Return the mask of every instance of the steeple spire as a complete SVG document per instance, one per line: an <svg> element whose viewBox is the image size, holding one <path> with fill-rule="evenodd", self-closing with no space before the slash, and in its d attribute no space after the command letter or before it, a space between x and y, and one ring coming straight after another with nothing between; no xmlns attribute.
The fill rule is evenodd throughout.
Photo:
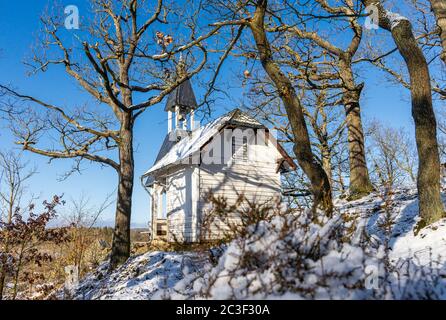
<svg viewBox="0 0 446 320"><path fill-rule="evenodd" d="M172 119L173 113L175 113L174 130L180 129L187 130L194 130L194 112L197 107L197 103L193 89L190 80L186 79L169 94L165 108L165 111L168 112L168 129L170 133L172 130ZM187 73L186 68L186 63L181 56L176 68L176 79L184 77ZM190 113L190 127L187 129L187 117Z"/></svg>

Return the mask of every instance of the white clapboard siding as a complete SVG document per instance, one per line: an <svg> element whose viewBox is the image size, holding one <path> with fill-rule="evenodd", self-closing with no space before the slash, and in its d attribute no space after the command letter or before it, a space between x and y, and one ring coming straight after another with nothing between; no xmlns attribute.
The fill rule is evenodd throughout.
<svg viewBox="0 0 446 320"><path fill-rule="evenodd" d="M204 215L211 209L211 205L208 200L209 195L216 197L224 197L227 201L229 205L234 204L241 194L249 200L259 204L279 200L281 192L280 175L277 171L277 150L271 146L266 146L260 151L271 157L262 157L260 162L252 159L244 160L243 156L237 155L235 161L230 161L226 164L201 164L199 172L199 182L200 192L198 204L198 213ZM210 227L206 230L206 235L202 235L210 239L218 239L222 237L227 230L228 222L233 223L238 223L237 217L228 217L227 221L214 221ZM205 216L200 218L205 221ZM235 143L241 143L237 139Z"/></svg>
<svg viewBox="0 0 446 320"><path fill-rule="evenodd" d="M197 219L198 185L197 173L195 167L186 167L167 176L166 182L167 190L167 201L169 240L170 241L188 242L197 241L197 227L198 223Z"/></svg>
<svg viewBox="0 0 446 320"><path fill-rule="evenodd" d="M206 213L212 208L208 200L210 195L217 197L223 197L227 200L229 205L234 204L241 194L250 201L258 204L275 202L280 200L281 190L281 181L278 169L278 161L282 156L276 147L271 142L267 145L260 145L255 140L245 140L241 137L237 136L234 141L234 149L230 140L230 147L211 142L201 151L201 163L175 165L163 171L159 177L165 178L165 185L167 205L167 213L168 241L191 242L197 241L203 237L200 233ZM217 239L223 236L227 228L227 222L234 223L239 223L239 218L230 216L224 221L215 221L205 235L211 239ZM219 137L224 141L223 132ZM212 161L208 161L211 157Z"/></svg>

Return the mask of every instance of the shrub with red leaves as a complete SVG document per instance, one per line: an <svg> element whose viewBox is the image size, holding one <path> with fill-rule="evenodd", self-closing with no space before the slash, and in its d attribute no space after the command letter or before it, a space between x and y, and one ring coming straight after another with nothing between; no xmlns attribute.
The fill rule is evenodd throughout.
<svg viewBox="0 0 446 320"><path fill-rule="evenodd" d="M8 296L12 299L16 299L18 291L18 284L23 283L28 284L31 288L34 283L45 280L43 272L31 272L27 270L22 270L23 266L32 264L39 268L46 262L51 262L53 258L51 253L42 251L42 244L49 243L60 244L69 240L67 228L51 228L47 225L56 217L56 207L65 203L60 196L54 196L51 202L43 201L43 211L39 214L35 212L35 205L31 204L25 209L27 218L23 216L21 208L16 208L11 223L0 222L0 270L6 270L5 274L12 282L12 293Z"/></svg>

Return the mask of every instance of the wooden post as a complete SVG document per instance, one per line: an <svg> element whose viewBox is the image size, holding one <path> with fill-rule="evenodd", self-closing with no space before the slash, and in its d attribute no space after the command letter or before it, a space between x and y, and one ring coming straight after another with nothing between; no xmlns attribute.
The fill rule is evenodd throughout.
<svg viewBox="0 0 446 320"><path fill-rule="evenodd" d="M169 134L172 130L172 111L169 110L168 113L168 132Z"/></svg>
<svg viewBox="0 0 446 320"><path fill-rule="evenodd" d="M193 109L191 110L190 121L190 130L193 131L194 129L195 124L194 121L194 114L195 110Z"/></svg>
<svg viewBox="0 0 446 320"><path fill-rule="evenodd" d="M178 125L179 113L179 107L177 106L175 106L175 125L174 129L178 129Z"/></svg>
<svg viewBox="0 0 446 320"><path fill-rule="evenodd" d="M188 118L183 118L182 128L183 130L187 130L187 119ZM185 116L187 117L187 115Z"/></svg>

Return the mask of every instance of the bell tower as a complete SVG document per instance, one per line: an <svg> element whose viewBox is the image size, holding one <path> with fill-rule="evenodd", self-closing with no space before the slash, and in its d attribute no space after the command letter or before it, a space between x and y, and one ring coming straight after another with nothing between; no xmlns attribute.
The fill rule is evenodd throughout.
<svg viewBox="0 0 446 320"><path fill-rule="evenodd" d="M169 94L165 108L165 110L168 114L168 133L179 131L193 131L195 128L194 114L197 107L197 103L193 89L190 80L188 78L177 87ZM177 66L176 74L177 78L181 78L186 73L184 61L181 59Z"/></svg>

